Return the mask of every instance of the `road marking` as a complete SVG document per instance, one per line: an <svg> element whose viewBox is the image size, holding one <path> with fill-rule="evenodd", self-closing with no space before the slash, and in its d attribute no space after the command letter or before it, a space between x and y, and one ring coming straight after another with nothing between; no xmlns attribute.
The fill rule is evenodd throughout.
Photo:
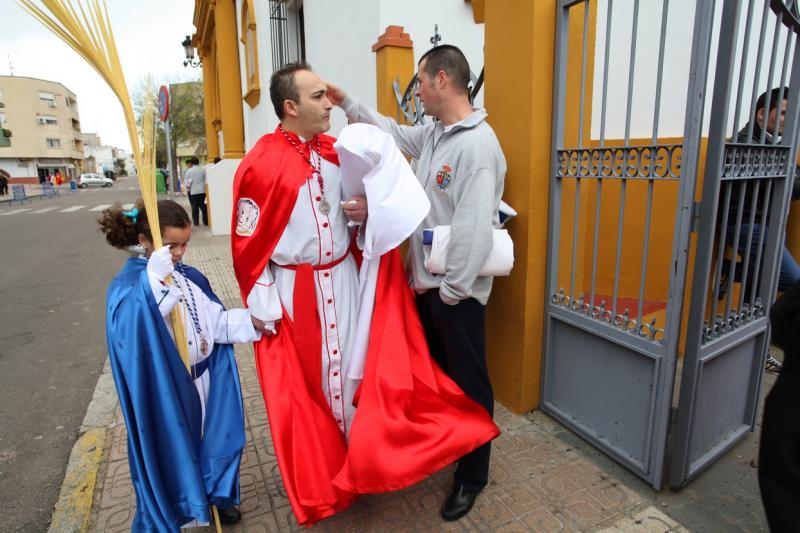
<svg viewBox="0 0 800 533"><path fill-rule="evenodd" d="M21 208L23 209L19 209L11 211L0 213L0 216L4 216L11 215L18 213L21 213L26 211L30 211L30 208Z"/></svg>
<svg viewBox="0 0 800 533"><path fill-rule="evenodd" d="M31 212L30 214L35 214L47 212L58 208L56 207L47 207L45 208L36 210Z"/></svg>
<svg viewBox="0 0 800 533"><path fill-rule="evenodd" d="M137 187L128 187L127 190L132 191L134 191L138 189Z"/></svg>
<svg viewBox="0 0 800 533"><path fill-rule="evenodd" d="M81 209L85 207L84 205L76 205L78 206L74 206L58 211L61 213L67 213L76 211Z"/></svg>
<svg viewBox="0 0 800 533"><path fill-rule="evenodd" d="M92 212L101 211L111 206L111 204L101 204L89 210L90 211Z"/></svg>

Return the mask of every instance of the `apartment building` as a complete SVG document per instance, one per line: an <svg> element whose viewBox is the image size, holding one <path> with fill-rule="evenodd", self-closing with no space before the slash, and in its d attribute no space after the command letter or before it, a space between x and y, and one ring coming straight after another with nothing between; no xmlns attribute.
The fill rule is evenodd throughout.
<svg viewBox="0 0 800 533"><path fill-rule="evenodd" d="M76 95L59 82L16 76L0 76L0 173L9 178L11 183L40 183L59 172L65 181L77 177L81 172L84 153Z"/></svg>

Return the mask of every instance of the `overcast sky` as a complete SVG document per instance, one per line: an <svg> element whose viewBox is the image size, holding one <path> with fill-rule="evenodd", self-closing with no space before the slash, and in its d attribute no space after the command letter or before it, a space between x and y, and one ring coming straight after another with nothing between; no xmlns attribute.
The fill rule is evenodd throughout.
<svg viewBox="0 0 800 533"><path fill-rule="evenodd" d="M0 75L14 75L45 79L60 82L77 95L82 132L97 132L105 144L131 149L120 104L113 93L95 71L69 47L12 0L0 0L0 19L2 26L0 33ZM157 83L194 80L201 78L202 68L182 67L184 56L180 43L186 35L194 32L193 24L194 0L106 0L113 30L129 90L133 91L141 80L149 73Z"/></svg>

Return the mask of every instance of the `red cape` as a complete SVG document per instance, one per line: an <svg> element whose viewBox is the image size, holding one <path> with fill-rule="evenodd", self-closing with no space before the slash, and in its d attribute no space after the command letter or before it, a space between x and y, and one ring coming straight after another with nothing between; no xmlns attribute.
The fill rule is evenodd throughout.
<svg viewBox="0 0 800 533"><path fill-rule="evenodd" d="M299 524L310 525L348 507L359 494L401 489L419 481L499 435L499 430L483 408L467 397L431 360L411 290L406 281L397 249L381 257L367 358L357 411L352 424L348 446L322 394L319 327L310 266L298 269L295 284L295 321L289 319L285 312L275 335L265 336L255 344L257 370L267 409L274 446L285 489ZM232 237L234 268L244 301L267 263L288 222L300 188L310 174L309 166L279 133L264 136L241 162L234 181L234 207L242 197L256 201L261 213L255 230L250 236L238 236L234 219ZM330 136L321 136L322 156L338 165Z"/></svg>

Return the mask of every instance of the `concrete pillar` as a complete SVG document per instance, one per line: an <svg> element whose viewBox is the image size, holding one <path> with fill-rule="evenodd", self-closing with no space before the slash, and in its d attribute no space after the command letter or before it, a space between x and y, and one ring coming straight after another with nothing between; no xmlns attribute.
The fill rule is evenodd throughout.
<svg viewBox="0 0 800 533"><path fill-rule="evenodd" d="M549 0L529 0L525 2L490 1L485 3L485 101L490 123L500 140L508 165L504 197L520 214L508 227L515 244L515 268L510 277L496 278L487 314L487 338L490 373L497 399L514 412L522 412L538 407L540 394L540 372L543 354L543 335L548 224L548 205L556 2Z"/></svg>
<svg viewBox="0 0 800 533"><path fill-rule="evenodd" d="M234 0L216 0L214 4L214 18L216 37L216 61L219 85L220 108L224 141L224 151L222 157L226 159L241 159L244 155L244 140L242 90L239 65L237 28Z"/></svg>
<svg viewBox="0 0 800 533"><path fill-rule="evenodd" d="M403 32L403 26L388 26L386 30L372 47L372 51L376 53L376 74L377 108L381 113L387 116L396 117L401 124L405 121L398 109L397 102L392 85L395 80L398 80L403 91L414 75L415 71L413 48L413 43L408 34Z"/></svg>

